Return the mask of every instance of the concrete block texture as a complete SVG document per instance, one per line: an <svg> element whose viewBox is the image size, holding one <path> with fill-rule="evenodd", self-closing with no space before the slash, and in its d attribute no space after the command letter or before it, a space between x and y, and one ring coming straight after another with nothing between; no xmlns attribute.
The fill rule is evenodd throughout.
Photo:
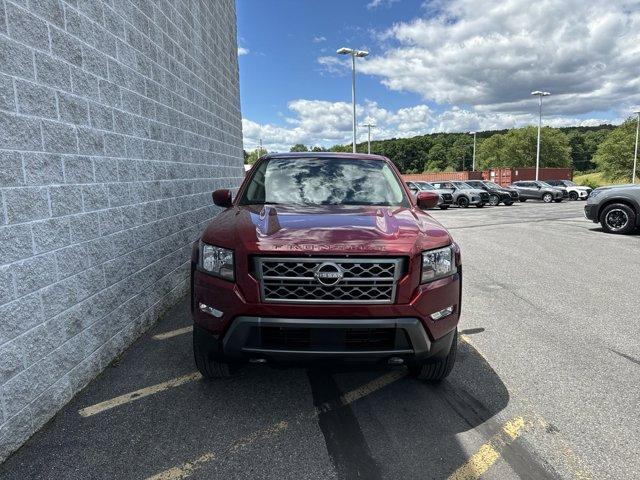
<svg viewBox="0 0 640 480"><path fill-rule="evenodd" d="M233 0L205 0L142 2L135 0L0 0L0 462L11 454L152 323L164 311L188 291L190 246L218 209L211 204L210 192L217 188L237 188L244 175L237 56L235 4Z"/></svg>

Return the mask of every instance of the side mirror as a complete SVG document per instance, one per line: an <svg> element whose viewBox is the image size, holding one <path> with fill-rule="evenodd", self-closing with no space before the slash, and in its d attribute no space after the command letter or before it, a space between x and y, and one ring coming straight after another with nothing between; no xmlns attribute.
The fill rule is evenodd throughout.
<svg viewBox="0 0 640 480"><path fill-rule="evenodd" d="M537 187L538 191L539 190L542 188L539 184Z"/></svg>
<svg viewBox="0 0 640 480"><path fill-rule="evenodd" d="M439 194L435 192L431 191L421 191L417 193L416 203L419 208L424 209L435 208L438 204L439 198Z"/></svg>
<svg viewBox="0 0 640 480"><path fill-rule="evenodd" d="M227 208L232 205L232 195L230 190L226 189L220 189L213 192L212 196L214 204L220 207Z"/></svg>

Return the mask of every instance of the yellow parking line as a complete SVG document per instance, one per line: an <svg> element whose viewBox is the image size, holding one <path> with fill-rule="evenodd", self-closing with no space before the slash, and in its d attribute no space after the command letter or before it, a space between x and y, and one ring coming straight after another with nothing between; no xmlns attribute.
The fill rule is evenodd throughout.
<svg viewBox="0 0 640 480"><path fill-rule="evenodd" d="M155 340L163 340L191 332L193 328L192 326L182 328L178 329L155 335L152 338Z"/></svg>
<svg viewBox="0 0 640 480"><path fill-rule="evenodd" d="M84 417L88 417L102 412L140 399L153 394L176 387L181 385L201 378L200 373L195 372L190 374L175 378L165 382L128 393L114 398L79 410L79 414Z"/></svg>
<svg viewBox="0 0 640 480"><path fill-rule="evenodd" d="M492 437L490 441L481 446L479 450L469 458L469 460L455 471L449 478L449 480L474 480L480 478L500 457L500 450L513 441L521 434L522 430L526 425L525 420L521 417L516 417L508 422L504 425L501 432Z"/></svg>
<svg viewBox="0 0 640 480"><path fill-rule="evenodd" d="M350 404L406 376L406 371L399 370L388 373L342 395L336 405L326 404L295 417L294 420L312 418L341 406ZM214 453L209 452L202 455L195 460L187 462L179 466L171 468L147 478L147 480L182 480L190 476L209 462L217 458ZM289 427L289 421L283 420L267 428L252 433L238 440L224 451L224 456L235 453L257 441L276 436Z"/></svg>

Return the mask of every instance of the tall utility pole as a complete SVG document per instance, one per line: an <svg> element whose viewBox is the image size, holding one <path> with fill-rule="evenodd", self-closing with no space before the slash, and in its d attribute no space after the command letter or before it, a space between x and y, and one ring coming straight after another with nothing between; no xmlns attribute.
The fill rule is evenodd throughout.
<svg viewBox="0 0 640 480"><path fill-rule="evenodd" d="M476 161L475 163L476 157L476 133L475 131L469 133L473 135L473 152L472 167L472 171L476 171L475 170Z"/></svg>
<svg viewBox="0 0 640 480"><path fill-rule="evenodd" d="M538 131L537 142L536 165L536 181L540 180L539 179L540 155L540 150L541 128L542 106L542 97L551 95L549 92L541 91L533 91L530 95L538 95L539 113Z"/></svg>
<svg viewBox="0 0 640 480"><path fill-rule="evenodd" d="M356 84L355 82L356 78L355 57L366 57L370 52L343 47L337 50L338 54L346 55L347 54L351 55L352 61L352 109L353 113L352 124L352 141L353 147L352 149L353 153L356 153Z"/></svg>
<svg viewBox="0 0 640 480"><path fill-rule="evenodd" d="M632 179L632 183L635 184L636 182L637 163L638 149L638 145L640 130L640 111L636 111L637 117L636 139L635 140L635 149L633 166Z"/></svg>
<svg viewBox="0 0 640 480"><path fill-rule="evenodd" d="M375 127L376 125L369 123L363 125L364 127L368 127L368 154L372 153L371 152L371 128Z"/></svg>

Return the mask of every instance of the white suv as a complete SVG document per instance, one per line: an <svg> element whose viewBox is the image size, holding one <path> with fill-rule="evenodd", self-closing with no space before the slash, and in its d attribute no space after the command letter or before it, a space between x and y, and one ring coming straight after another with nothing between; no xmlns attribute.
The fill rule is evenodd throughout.
<svg viewBox="0 0 640 480"><path fill-rule="evenodd" d="M569 180L547 180L545 182L555 187L564 187L568 193L569 199L574 200L586 200L589 196L592 190L590 187L582 186L578 185L574 182Z"/></svg>

